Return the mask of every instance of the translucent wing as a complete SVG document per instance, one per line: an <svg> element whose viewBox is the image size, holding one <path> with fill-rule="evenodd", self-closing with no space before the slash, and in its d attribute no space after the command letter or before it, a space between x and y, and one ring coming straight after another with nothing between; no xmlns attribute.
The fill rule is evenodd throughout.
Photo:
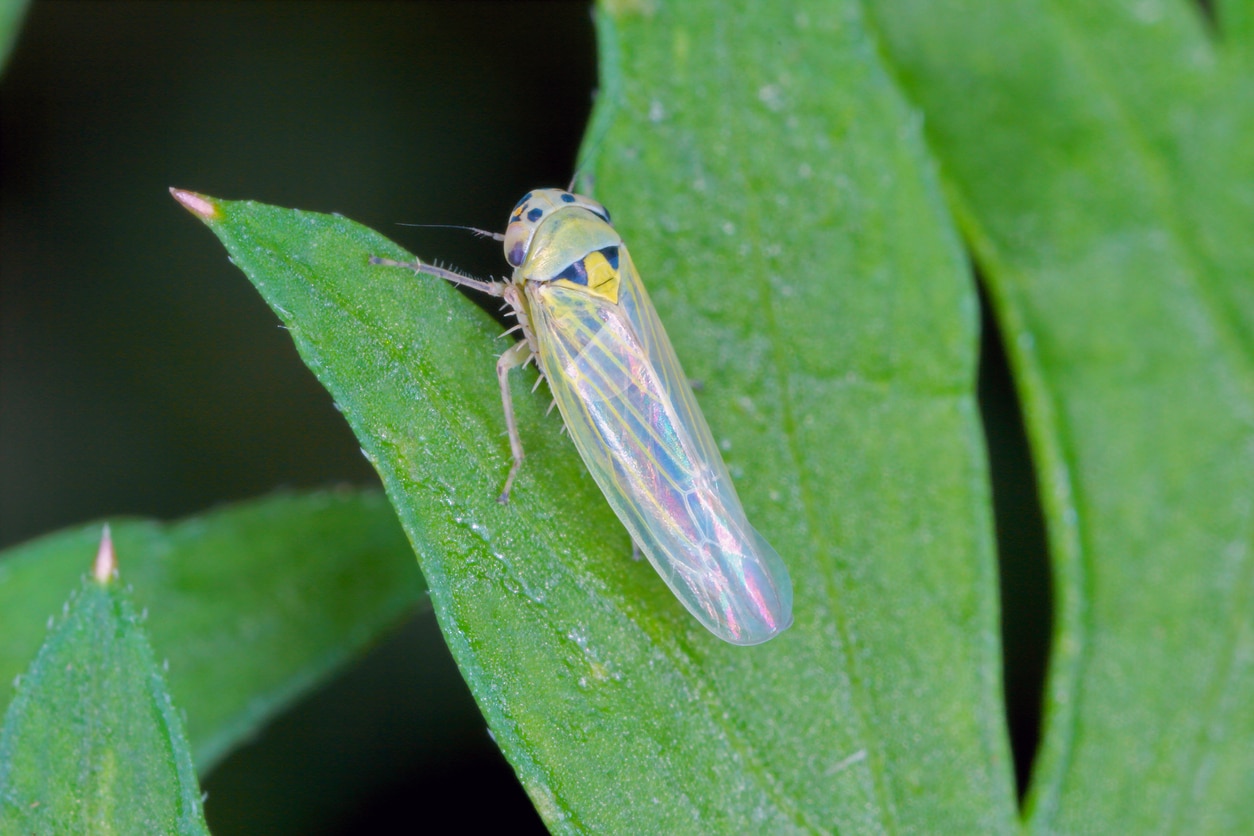
<svg viewBox="0 0 1254 836"><path fill-rule="evenodd" d="M787 570L776 552L747 521L727 471L667 337L637 275L625 247L620 248L622 283L618 305L578 289L543 283L528 284L529 309L543 367L568 430L588 468L630 534L681 602L711 631L731 644L750 645L765 641L791 625L792 590Z"/></svg>

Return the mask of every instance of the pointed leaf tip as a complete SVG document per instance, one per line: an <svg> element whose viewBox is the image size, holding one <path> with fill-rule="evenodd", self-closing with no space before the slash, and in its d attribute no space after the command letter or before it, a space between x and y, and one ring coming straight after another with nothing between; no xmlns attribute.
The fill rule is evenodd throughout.
<svg viewBox="0 0 1254 836"><path fill-rule="evenodd" d="M169 190L172 196L185 208L193 214L205 221L213 221L221 218L217 204L212 198L190 191L171 187Z"/></svg>
<svg viewBox="0 0 1254 836"><path fill-rule="evenodd" d="M117 569L116 557L114 552L109 525L106 523L103 528L100 544L93 568L93 576L98 583L105 584L109 583L116 573Z"/></svg>

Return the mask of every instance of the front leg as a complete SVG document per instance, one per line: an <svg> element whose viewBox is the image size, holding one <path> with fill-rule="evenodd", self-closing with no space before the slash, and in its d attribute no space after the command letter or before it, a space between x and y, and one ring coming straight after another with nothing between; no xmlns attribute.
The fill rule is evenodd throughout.
<svg viewBox="0 0 1254 836"><path fill-rule="evenodd" d="M529 343L523 339L499 356L497 367L497 373L510 443L513 461L503 490L497 501L503 504L508 503L511 488L524 458L524 453L514 414L508 376L510 370L523 365L531 359L532 355Z"/></svg>
<svg viewBox="0 0 1254 836"><path fill-rule="evenodd" d="M416 260L412 262L401 262L376 256L372 256L369 260L370 264L379 266L400 267L412 270L417 273L424 274L443 279L455 285L471 288L496 297L504 296L505 283L479 279L461 274L450 270Z"/></svg>

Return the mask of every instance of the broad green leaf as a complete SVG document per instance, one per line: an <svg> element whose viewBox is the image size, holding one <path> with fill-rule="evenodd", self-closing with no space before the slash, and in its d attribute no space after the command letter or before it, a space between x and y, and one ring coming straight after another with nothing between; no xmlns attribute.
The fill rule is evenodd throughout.
<svg viewBox="0 0 1254 836"><path fill-rule="evenodd" d="M92 578L86 578L47 637L7 711L0 737L0 833L123 834L137 833L208 834L188 742L139 617L128 598L118 588L116 565L106 533ZM85 548L79 556L81 568L88 567L92 551Z"/></svg>
<svg viewBox="0 0 1254 836"><path fill-rule="evenodd" d="M113 523L113 536L136 602L150 614L146 627L159 658L167 663L171 693L185 714L198 768L202 773L284 707L373 642L421 602L422 582L392 509L378 492L331 491L297 495L278 495L209 512L174 524L129 519ZM0 679L7 683L29 664L43 638L46 623L83 570L82 554L99 538L99 524L38 539L5 552L0 559Z"/></svg>
<svg viewBox="0 0 1254 836"><path fill-rule="evenodd" d="M1055 572L1056 624L1042 750L1032 782L1027 813L1032 829L1049 832L1248 832L1254 824L1254 425L1254 143L1254 76L1205 25L1196 6L1181 2L1090 3L1079 0L945 3L878 0L870 5L895 72L926 116L927 134L988 283L1024 401L1046 509ZM1219 3L1223 20L1248 15L1249 3ZM1245 50L1249 34L1237 31L1232 50Z"/></svg>
<svg viewBox="0 0 1254 836"><path fill-rule="evenodd" d="M391 242L345 219L175 192L209 226L289 328L303 359L331 391L380 474L417 551L446 638L501 746L551 829L635 832L782 830L998 832L1014 826L1013 785L1000 708L996 586L982 442L973 395L977 305L964 256L946 216L918 126L881 66L854 3L758 3L731 14L715 4L614 3L600 18L603 94L592 136L596 193L613 211L690 375L705 384L699 396L755 523L786 558L797 590L796 625L764 646L737 649L712 637L682 610L647 563L630 560L630 542L539 397L527 394L534 375L513 384L527 460L509 507L495 504L509 462L493 368L501 329L452 288L406 271L368 266L369 256L409 258Z"/></svg>

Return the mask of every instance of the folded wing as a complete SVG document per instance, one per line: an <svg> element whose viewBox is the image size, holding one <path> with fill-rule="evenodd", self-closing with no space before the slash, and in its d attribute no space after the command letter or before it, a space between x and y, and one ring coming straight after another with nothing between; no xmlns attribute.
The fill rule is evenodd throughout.
<svg viewBox="0 0 1254 836"><path fill-rule="evenodd" d="M725 467L668 340L623 247L620 263L624 285L617 304L572 288L541 284L527 288L541 362L568 430L588 468L630 534L678 598L710 630L728 642L749 646L769 639L791 624L792 587L778 553L749 525Z"/></svg>

